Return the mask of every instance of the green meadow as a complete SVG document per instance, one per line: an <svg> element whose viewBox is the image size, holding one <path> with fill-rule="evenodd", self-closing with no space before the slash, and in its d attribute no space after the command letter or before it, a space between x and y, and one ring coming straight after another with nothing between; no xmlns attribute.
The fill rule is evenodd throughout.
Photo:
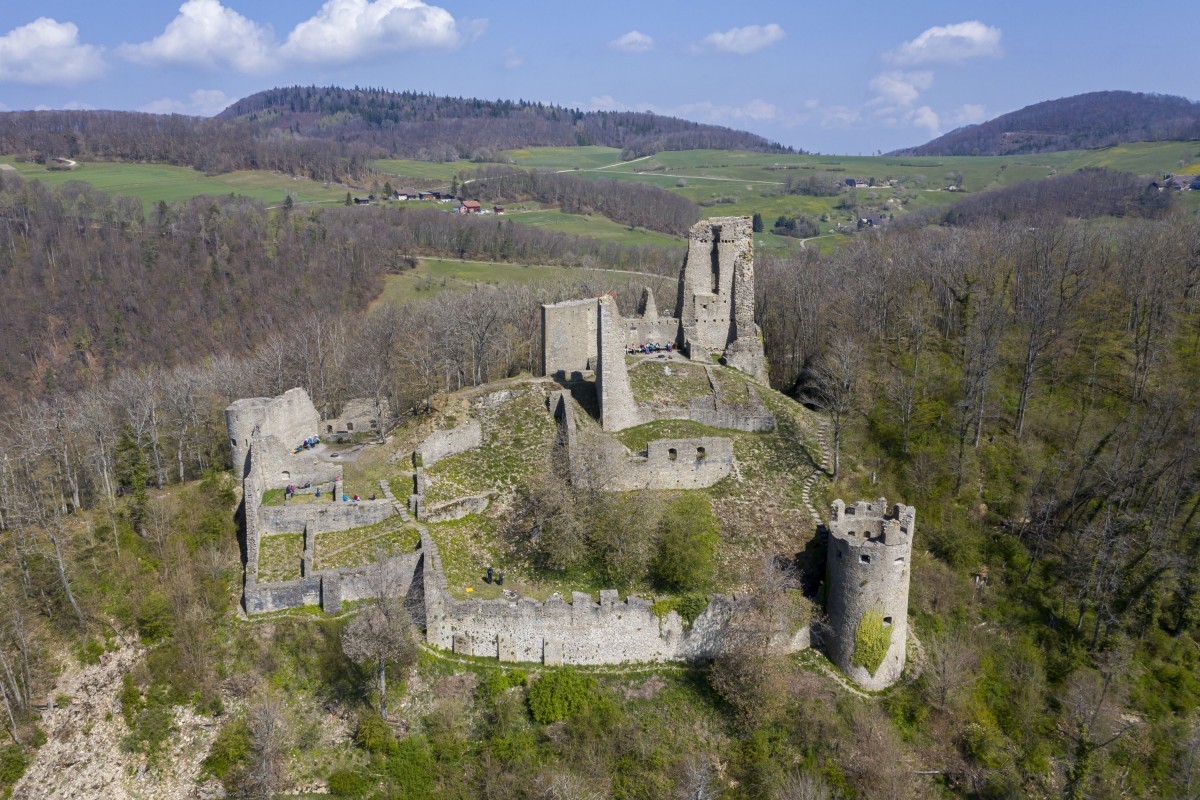
<svg viewBox="0 0 1200 800"><path fill-rule="evenodd" d="M655 281L675 282L676 278L649 274L544 265L535 265L428 258L421 260L416 268L387 277L384 289L374 303L386 302L402 306L412 302L426 300L444 293L463 292L481 286L601 284L607 286L621 286L632 283L642 286Z"/></svg>
<svg viewBox="0 0 1200 800"><path fill-rule="evenodd" d="M80 162L75 169L67 171L52 171L39 164L17 162L10 158L2 158L0 163L8 163L27 179L58 185L73 181L83 181L108 194L139 197L147 208L161 201L174 202L204 195L236 195L254 198L271 205L280 203L290 194L296 203L327 202L343 199L347 190L345 186L327 186L307 179L291 177L267 171L238 171L215 176L207 176L191 168L166 165L101 162Z"/></svg>

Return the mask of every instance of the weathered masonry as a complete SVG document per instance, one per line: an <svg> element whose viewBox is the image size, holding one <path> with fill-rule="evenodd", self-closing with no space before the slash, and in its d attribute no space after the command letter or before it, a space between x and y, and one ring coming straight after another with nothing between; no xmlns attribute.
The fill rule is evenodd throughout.
<svg viewBox="0 0 1200 800"><path fill-rule="evenodd" d="M827 558L829 583L827 609L832 636L828 649L831 660L860 686L875 690L889 686L899 680L905 661L912 539L915 528L915 509L898 503L889 509L884 497L873 501L859 501L849 506L839 499L832 504ZM867 612L880 614L889 638L888 652L874 674L855 662L856 634Z"/></svg>

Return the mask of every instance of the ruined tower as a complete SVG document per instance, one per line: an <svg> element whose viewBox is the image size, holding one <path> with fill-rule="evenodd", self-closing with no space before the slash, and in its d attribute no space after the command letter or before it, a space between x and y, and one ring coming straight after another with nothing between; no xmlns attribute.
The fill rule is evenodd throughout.
<svg viewBox="0 0 1200 800"><path fill-rule="evenodd" d="M606 295L598 299L597 351L598 357L595 373L596 391L601 414L601 425L605 431L616 431L638 425L642 420L631 389L625 358L626 350L624 336L623 323L614 298Z"/></svg>
<svg viewBox="0 0 1200 800"><path fill-rule="evenodd" d="M849 506L839 499L832 504L827 556L828 588L827 609L832 633L827 652L832 661L858 685L873 690L884 689L899 680L905 661L908 599L912 538L915 526L915 509L898 503L888 510L884 497L873 501L859 501ZM882 631L873 623L882 620Z"/></svg>
<svg viewBox="0 0 1200 800"><path fill-rule="evenodd" d="M750 217L718 217L700 221L689 231L689 248L680 282L677 306L681 324L681 346L691 359L708 362L714 354L723 357L728 364L761 380L766 381L766 365L758 327L754 321L754 280L752 222Z"/></svg>

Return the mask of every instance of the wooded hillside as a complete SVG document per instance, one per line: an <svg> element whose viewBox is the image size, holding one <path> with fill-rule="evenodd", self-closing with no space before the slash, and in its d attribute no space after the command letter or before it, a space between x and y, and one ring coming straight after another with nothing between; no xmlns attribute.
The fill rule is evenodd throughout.
<svg viewBox="0 0 1200 800"><path fill-rule="evenodd" d="M1010 155L1096 148L1137 141L1183 140L1200 138L1200 104L1182 97L1121 91L1102 91L1037 103L977 125L963 127L916 147L896 151L893 155L920 155L935 156Z"/></svg>

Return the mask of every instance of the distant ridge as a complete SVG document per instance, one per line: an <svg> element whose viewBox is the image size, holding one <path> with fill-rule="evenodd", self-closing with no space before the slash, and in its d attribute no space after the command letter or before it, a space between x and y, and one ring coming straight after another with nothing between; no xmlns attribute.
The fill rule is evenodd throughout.
<svg viewBox="0 0 1200 800"><path fill-rule="evenodd" d="M792 149L748 132L645 112L623 111L586 111L524 100L488 100L376 89L293 86L264 90L236 102L216 117L221 120L240 120L306 137L367 144L393 155L429 160L451 160L481 151L492 152L523 147L597 145L622 148L630 158L664 150L699 149L735 149L768 152L792 152Z"/></svg>
<svg viewBox="0 0 1200 800"><path fill-rule="evenodd" d="M1122 91L1103 91L1082 94L1034 104L983 123L960 128L920 146L895 151L892 155L936 156L967 155L1010 155L1098 148L1139 141L1184 140L1200 138L1200 104L1183 97Z"/></svg>

